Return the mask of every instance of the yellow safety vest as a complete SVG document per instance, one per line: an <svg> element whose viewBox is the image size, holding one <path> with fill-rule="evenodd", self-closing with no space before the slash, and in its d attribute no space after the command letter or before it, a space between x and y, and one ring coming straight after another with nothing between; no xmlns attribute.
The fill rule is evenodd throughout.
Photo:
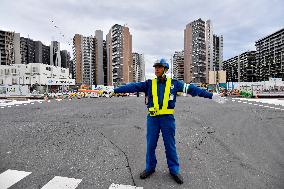
<svg viewBox="0 0 284 189"><path fill-rule="evenodd" d="M152 80L152 91L153 101L154 107L151 107L148 109L150 113L150 116L164 115L168 114L172 114L174 113L174 109L168 109L168 105L170 92L171 82L172 79L167 77L165 90L164 94L163 103L162 109L159 109L157 90L157 80L156 78Z"/></svg>

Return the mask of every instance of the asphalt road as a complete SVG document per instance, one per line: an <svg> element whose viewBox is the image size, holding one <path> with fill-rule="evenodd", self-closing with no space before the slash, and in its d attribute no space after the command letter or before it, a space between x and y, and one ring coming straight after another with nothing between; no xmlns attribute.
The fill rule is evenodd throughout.
<svg viewBox="0 0 284 189"><path fill-rule="evenodd" d="M67 100L38 103L0 109L0 174L10 169L32 173L10 187L11 189L34 188L41 188L55 176L82 179L77 188L83 189L94 188L109 188L112 183L142 187L146 189L163 188L277 188L284 188L284 111L235 102L229 99L226 104L220 105L210 100L196 97L178 97L175 111L176 125L176 141L184 184L180 186L173 181L168 172L161 134L156 152L158 163L156 171L149 179L139 180L139 174L145 168L146 118L147 111L144 102L144 97L119 97L109 99L105 98L95 99Z"/></svg>

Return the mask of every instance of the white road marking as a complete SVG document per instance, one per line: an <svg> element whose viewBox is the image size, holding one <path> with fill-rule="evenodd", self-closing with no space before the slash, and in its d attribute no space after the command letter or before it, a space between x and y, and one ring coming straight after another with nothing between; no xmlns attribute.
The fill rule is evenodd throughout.
<svg viewBox="0 0 284 189"><path fill-rule="evenodd" d="M83 179L77 179L73 178L63 177L56 176L45 185L40 189L57 189L55 188L62 189L75 189L79 184L82 180Z"/></svg>
<svg viewBox="0 0 284 189"><path fill-rule="evenodd" d="M274 99L259 99L243 98L234 98L232 99L238 100L254 102L266 103L268 104L279 105L284 106L284 100Z"/></svg>
<svg viewBox="0 0 284 189"><path fill-rule="evenodd" d="M143 189L143 187L139 187L128 185L124 185L116 184L112 183L109 188L110 189Z"/></svg>
<svg viewBox="0 0 284 189"><path fill-rule="evenodd" d="M18 182L30 174L32 173L30 172L29 172L13 170L8 169L7 171L6 171L1 174L0 175L0 188L2 189L6 189Z"/></svg>
<svg viewBox="0 0 284 189"><path fill-rule="evenodd" d="M11 107L15 105L16 106L23 105L21 104L25 105L30 104L28 103L35 104L35 102L43 103L41 102L44 100L17 100L19 101L15 100L1 100L0 103L0 107Z"/></svg>
<svg viewBox="0 0 284 189"><path fill-rule="evenodd" d="M241 103L241 102L245 104L248 104L261 107L269 108L277 110L284 110L284 109L274 107L270 106L265 106L262 104L267 104L280 106L284 106L284 100L276 99L259 99L243 98L232 98L232 100L233 102L237 100L239 101L236 101ZM261 104L255 104L257 103L263 103ZM253 103L254 102L256 103Z"/></svg>

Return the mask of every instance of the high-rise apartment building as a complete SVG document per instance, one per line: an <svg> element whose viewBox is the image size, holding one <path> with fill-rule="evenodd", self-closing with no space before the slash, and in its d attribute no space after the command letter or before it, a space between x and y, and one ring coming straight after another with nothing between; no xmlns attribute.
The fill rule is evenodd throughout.
<svg viewBox="0 0 284 189"><path fill-rule="evenodd" d="M174 55L173 56L173 78L180 80L184 80L184 51L175 51Z"/></svg>
<svg viewBox="0 0 284 189"><path fill-rule="evenodd" d="M213 26L211 20L207 20L205 26L205 37L206 55L206 75L206 81L208 84L208 72L214 70L213 53L214 49L213 42Z"/></svg>
<svg viewBox="0 0 284 189"><path fill-rule="evenodd" d="M206 71L208 68L208 62L206 62L206 55L207 57L205 38L205 22L200 19L197 20L192 22L187 25L185 30L184 33L184 81L187 83L191 82L200 83L205 83L206 81Z"/></svg>
<svg viewBox="0 0 284 189"><path fill-rule="evenodd" d="M108 62L107 53L106 40L103 40L103 64L104 80L104 85L107 85L108 81L108 71L107 73L108 68L108 64L107 64Z"/></svg>
<svg viewBox="0 0 284 189"><path fill-rule="evenodd" d="M255 42L256 50L256 62L257 60L259 70L257 75L258 79L258 81L268 81L270 77L275 78L280 78L284 79L284 28L280 30L259 40Z"/></svg>
<svg viewBox="0 0 284 189"><path fill-rule="evenodd" d="M21 57L21 63L24 64L35 63L35 43L32 39L28 38L21 37L20 40L20 47L21 51L20 49Z"/></svg>
<svg viewBox="0 0 284 189"><path fill-rule="evenodd" d="M21 63L20 46L20 34L18 33L13 32L5 31L0 30L0 65L4 65L17 64Z"/></svg>
<svg viewBox="0 0 284 189"><path fill-rule="evenodd" d="M214 71L214 70L216 71L223 70L223 64L222 66L223 58L223 36L221 35L222 36L213 35L213 65L211 70L210 68L210 71Z"/></svg>
<svg viewBox="0 0 284 189"><path fill-rule="evenodd" d="M226 72L226 77L228 82L253 82L257 81L257 69L258 71L256 60L256 51L249 51L229 59L223 62L223 67Z"/></svg>
<svg viewBox="0 0 284 189"><path fill-rule="evenodd" d="M134 52L133 54L132 52L133 58L133 82L140 82L145 80L145 65L144 56L145 55L141 54Z"/></svg>
<svg viewBox="0 0 284 189"><path fill-rule="evenodd" d="M74 76L76 84L78 84L83 83L82 76L82 60L83 62L82 55L82 38L83 36L79 34L75 34L74 38L73 39L73 63L74 67L73 68L74 72Z"/></svg>
<svg viewBox="0 0 284 189"><path fill-rule="evenodd" d="M71 73L71 78L74 79L75 79L74 65L74 60L72 60L74 59L70 60L69 69L70 75Z"/></svg>
<svg viewBox="0 0 284 189"><path fill-rule="evenodd" d="M70 57L71 59L70 54L67 50L62 50L61 52L60 50L61 60L61 67L64 68L69 68L70 66Z"/></svg>
<svg viewBox="0 0 284 189"><path fill-rule="evenodd" d="M103 31L100 30L96 30L95 33L95 84L100 85L104 85L104 75L103 58L103 46L104 48L103 39Z"/></svg>
<svg viewBox="0 0 284 189"><path fill-rule="evenodd" d="M209 75L209 71L213 71L215 69L221 69L220 65L220 61L223 56L223 38L221 39L214 37L213 30L212 22L209 20L205 21L198 19L186 25L186 29L184 31L184 81L188 83L190 82L199 83L208 83Z"/></svg>
<svg viewBox="0 0 284 189"><path fill-rule="evenodd" d="M20 46L20 33L14 33L13 45L14 57L14 63L16 64L20 64L21 62Z"/></svg>
<svg viewBox="0 0 284 189"><path fill-rule="evenodd" d="M60 43L56 41L51 41L50 50L50 65L53 66L57 66L61 67L61 63L60 48Z"/></svg>
<svg viewBox="0 0 284 189"><path fill-rule="evenodd" d="M92 36L88 37L85 37L79 34L75 34L73 41L74 46L73 47L74 62L75 76L76 83L81 84L93 85L95 81L95 44L94 39Z"/></svg>
<svg viewBox="0 0 284 189"><path fill-rule="evenodd" d="M42 63L48 65L50 64L50 47L45 45L40 41L35 41L35 60L34 62L38 63Z"/></svg>
<svg viewBox="0 0 284 189"><path fill-rule="evenodd" d="M3 65L18 64L41 63L48 65L54 64L52 65L61 67L61 62L60 47L59 42L53 41L51 42L51 46L46 46L40 41L35 41L29 38L21 37L19 33L4 31L0 30L0 64ZM65 55L67 53L70 61L70 54L65 51Z"/></svg>
<svg viewBox="0 0 284 189"><path fill-rule="evenodd" d="M108 85L120 85L124 83L132 82L133 80L133 72L132 49L132 36L129 31L128 27L115 24L110 30L106 38L107 47L108 67L107 65L108 71L107 70L108 76Z"/></svg>

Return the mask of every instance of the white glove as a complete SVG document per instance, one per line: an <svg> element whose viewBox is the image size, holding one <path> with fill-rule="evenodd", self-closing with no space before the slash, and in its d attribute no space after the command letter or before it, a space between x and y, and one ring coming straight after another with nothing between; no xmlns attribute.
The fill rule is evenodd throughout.
<svg viewBox="0 0 284 189"><path fill-rule="evenodd" d="M226 102L225 99L226 98L221 97L220 94L214 93L212 97L212 100L218 103L223 104Z"/></svg>

